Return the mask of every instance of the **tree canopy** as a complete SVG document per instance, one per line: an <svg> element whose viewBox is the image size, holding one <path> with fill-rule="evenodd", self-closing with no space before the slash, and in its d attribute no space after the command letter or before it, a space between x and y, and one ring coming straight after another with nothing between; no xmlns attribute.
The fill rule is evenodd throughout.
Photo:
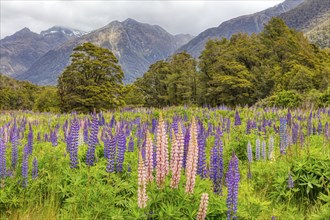
<svg viewBox="0 0 330 220"><path fill-rule="evenodd" d="M75 48L71 57L71 63L58 78L58 91L60 98L60 103L61 111L65 112L74 111L83 112L87 113L96 110L104 110L117 107L123 105L123 85L122 81L124 75L122 70L118 63L117 59L112 52L107 49L95 46L91 43L84 43L84 44Z"/></svg>

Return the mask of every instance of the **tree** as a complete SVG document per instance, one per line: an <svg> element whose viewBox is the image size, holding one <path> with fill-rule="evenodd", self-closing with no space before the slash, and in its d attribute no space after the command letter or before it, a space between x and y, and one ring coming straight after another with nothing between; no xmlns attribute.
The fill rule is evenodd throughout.
<svg viewBox="0 0 330 220"><path fill-rule="evenodd" d="M94 110L104 110L117 107L123 105L123 85L122 80L124 76L122 69L118 64L118 60L110 50L96 46L90 43L84 43L84 44L75 48L73 53L71 56L71 63L58 78L58 91L60 98L60 107L62 112L76 111L85 113L94 111Z"/></svg>

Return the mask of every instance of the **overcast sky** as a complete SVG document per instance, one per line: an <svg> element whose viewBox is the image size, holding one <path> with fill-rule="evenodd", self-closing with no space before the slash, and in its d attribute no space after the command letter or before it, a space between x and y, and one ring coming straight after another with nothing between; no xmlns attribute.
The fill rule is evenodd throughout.
<svg viewBox="0 0 330 220"><path fill-rule="evenodd" d="M38 33L53 26L61 26L73 28L86 31L90 31L104 26L114 20L122 21L128 18L132 18L138 21L146 23L159 25L172 34L185 33L196 35L208 28L217 26L224 21L242 15L254 13L278 4L285 0L257 0L253 1L247 0L216 0L200 1L196 0L192 1L136 1L86 1L35 1L27 0L23 1L7 0L0 0L1 12L1 39L6 36L11 35L22 28L27 27L32 31Z"/></svg>

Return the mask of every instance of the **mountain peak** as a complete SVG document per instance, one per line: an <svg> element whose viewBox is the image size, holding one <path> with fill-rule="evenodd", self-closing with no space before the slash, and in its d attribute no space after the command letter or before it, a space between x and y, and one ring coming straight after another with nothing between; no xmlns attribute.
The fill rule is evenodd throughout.
<svg viewBox="0 0 330 220"><path fill-rule="evenodd" d="M70 37L75 36L75 37L79 37L85 34L86 34L86 32L75 29L59 26L54 26L44 31L41 31L40 35L45 36L53 34L62 34Z"/></svg>

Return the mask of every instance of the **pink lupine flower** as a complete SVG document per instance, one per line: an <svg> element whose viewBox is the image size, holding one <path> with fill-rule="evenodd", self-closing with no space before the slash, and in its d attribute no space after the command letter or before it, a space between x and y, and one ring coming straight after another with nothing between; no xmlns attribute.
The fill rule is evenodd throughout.
<svg viewBox="0 0 330 220"><path fill-rule="evenodd" d="M184 145L184 141L182 131L181 126L179 126L177 137L175 137L174 130L172 136L172 137L175 141L174 145L172 145L173 156L173 160L171 165L172 171L171 187L174 188L178 188L178 185L180 180L182 164L183 156Z"/></svg>
<svg viewBox="0 0 330 220"><path fill-rule="evenodd" d="M163 188L165 183L165 178L169 171L168 154L168 147L167 138L164 121L163 120L162 115L160 115L159 120L159 122L157 128L157 148L156 159L157 163L156 168L156 181L159 188Z"/></svg>
<svg viewBox="0 0 330 220"><path fill-rule="evenodd" d="M141 151L139 154L138 177L138 207L141 208L145 208L147 204L148 197L146 193L146 174L145 169L146 169L142 156Z"/></svg>
<svg viewBox="0 0 330 220"><path fill-rule="evenodd" d="M208 203L208 195L207 193L203 193L201 197L201 200L198 212L196 219L197 220L204 220L206 216Z"/></svg>
<svg viewBox="0 0 330 220"><path fill-rule="evenodd" d="M147 129L146 134L146 179L147 183L153 181L153 146L152 139L151 139L149 131Z"/></svg>

